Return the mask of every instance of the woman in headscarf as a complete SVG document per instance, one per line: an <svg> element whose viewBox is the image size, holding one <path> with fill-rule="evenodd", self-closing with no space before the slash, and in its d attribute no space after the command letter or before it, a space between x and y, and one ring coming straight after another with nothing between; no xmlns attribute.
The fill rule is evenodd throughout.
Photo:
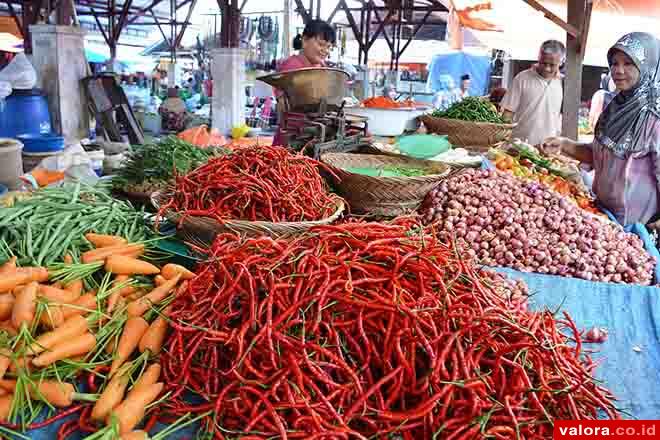
<svg viewBox="0 0 660 440"><path fill-rule="evenodd" d="M438 77L438 90L433 99L433 104L435 108L441 111L445 111L455 103L461 100L460 90L456 89L454 83L453 78L449 75L445 74Z"/></svg>
<svg viewBox="0 0 660 440"><path fill-rule="evenodd" d="M621 224L644 223L654 222L660 209L660 41L648 33L631 33L620 39L608 52L608 59L613 80L619 92L602 113L596 126L594 142L590 144L580 144L565 138L552 138L545 141L543 148L546 153L556 153L560 151L582 162L593 166L594 174L593 190L599 203L613 214ZM648 225L654 229L660 229L660 222Z"/></svg>

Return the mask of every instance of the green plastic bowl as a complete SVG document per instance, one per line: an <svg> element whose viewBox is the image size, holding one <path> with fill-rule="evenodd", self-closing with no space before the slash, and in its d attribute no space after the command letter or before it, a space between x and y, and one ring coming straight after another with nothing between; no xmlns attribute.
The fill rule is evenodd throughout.
<svg viewBox="0 0 660 440"><path fill-rule="evenodd" d="M419 159L428 159L448 151L453 148L446 135L413 134L415 135L402 136L397 139L397 148L403 153L411 157Z"/></svg>

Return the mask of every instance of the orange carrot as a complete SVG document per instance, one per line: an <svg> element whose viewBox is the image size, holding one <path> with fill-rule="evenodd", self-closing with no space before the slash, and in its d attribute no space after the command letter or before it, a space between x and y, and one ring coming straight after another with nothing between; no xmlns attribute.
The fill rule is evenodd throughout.
<svg viewBox="0 0 660 440"><path fill-rule="evenodd" d="M17 333L17 329L13 326L11 319L4 321L0 321L0 331L4 331L8 333L11 336L16 336L18 332Z"/></svg>
<svg viewBox="0 0 660 440"><path fill-rule="evenodd" d="M56 328L62 325L65 319L64 316L63 311L61 306L56 304L48 304L43 312L40 316L40 323L49 328L52 329Z"/></svg>
<svg viewBox="0 0 660 440"><path fill-rule="evenodd" d="M56 407L64 408L69 406L73 403L73 399L75 395L75 389L73 385L69 383L65 383L57 381L42 380L40 381L37 380L29 386L29 394L31 399L38 400L44 400ZM0 387L12 393L16 386L16 380L0 380Z"/></svg>
<svg viewBox="0 0 660 440"><path fill-rule="evenodd" d="M120 338L110 372L111 377L129 357L137 347L141 338L149 327L149 324L142 317L131 317L126 322L122 334Z"/></svg>
<svg viewBox="0 0 660 440"><path fill-rule="evenodd" d="M50 349L50 351L45 352L33 359L32 363L38 367L45 367L57 361L75 356L86 354L92 350L96 344L96 340L93 334L89 333L85 333L68 340L61 341Z"/></svg>
<svg viewBox="0 0 660 440"><path fill-rule="evenodd" d="M142 430L136 430L129 433L122 435L119 440L149 440L148 433Z"/></svg>
<svg viewBox="0 0 660 440"><path fill-rule="evenodd" d="M82 263L90 263L104 260L110 256L115 255L130 255L135 256L136 254L141 255L144 251L144 244L131 244L129 245L120 245L112 246L96 249L83 253L81 259Z"/></svg>
<svg viewBox="0 0 660 440"><path fill-rule="evenodd" d="M17 274L25 274L28 278L27 282L34 281L41 283L49 280L49 274L47 269L43 267L21 267L16 269Z"/></svg>
<svg viewBox="0 0 660 440"><path fill-rule="evenodd" d="M120 255L112 255L107 258L105 266L105 271L111 273L121 275L132 275L136 274L143 275L152 275L157 274L161 271L159 268L147 262L133 258Z"/></svg>
<svg viewBox="0 0 660 440"><path fill-rule="evenodd" d="M128 306L128 312L129 316L141 316L154 304L159 303L166 298L171 291L176 285L180 279L180 275L176 275L173 279L169 280L164 284L155 288L149 293L143 297L130 303Z"/></svg>
<svg viewBox="0 0 660 440"><path fill-rule="evenodd" d="M96 310L97 306L97 301L95 293L88 293L83 295L72 303L62 305L63 315L65 319L77 315L85 315L91 311Z"/></svg>
<svg viewBox="0 0 660 440"><path fill-rule="evenodd" d="M121 296L125 297L133 293L137 290L134 286L133 286L129 284L122 288L120 292ZM115 285L124 284L131 279L128 275L117 275L114 281Z"/></svg>
<svg viewBox="0 0 660 440"><path fill-rule="evenodd" d="M159 274L154 277L154 283L156 286L160 286L166 282L167 280L166 278Z"/></svg>
<svg viewBox="0 0 660 440"><path fill-rule="evenodd" d="M73 292L42 284L39 284L39 296L40 296L54 302L59 303L71 303L75 301L80 295Z"/></svg>
<svg viewBox="0 0 660 440"><path fill-rule="evenodd" d="M140 421L144 417L145 411L145 407L156 400L158 396L162 391L164 383L157 383L140 392L133 395L130 399L126 399L112 411L112 415L118 420L120 434L125 434L131 431Z"/></svg>
<svg viewBox="0 0 660 440"><path fill-rule="evenodd" d="M7 394L0 397L0 421L4 422L8 422L8 420L10 413L13 400L13 394Z"/></svg>
<svg viewBox="0 0 660 440"><path fill-rule="evenodd" d="M8 348L0 348L0 379L2 379L9 366L10 366L12 353Z"/></svg>
<svg viewBox="0 0 660 440"><path fill-rule="evenodd" d="M15 271L16 269L16 265L17 257L13 256L1 266L0 267L0 275L4 275Z"/></svg>
<svg viewBox="0 0 660 440"><path fill-rule="evenodd" d="M177 275L181 275L181 279L185 280L189 280L195 277L195 274L184 267L180 265L170 263L165 265L162 269L161 274L164 278L169 280L173 278Z"/></svg>
<svg viewBox="0 0 660 440"><path fill-rule="evenodd" d="M139 345L139 351L142 353L147 350L152 354L159 354L162 348L163 343L165 339L168 327L168 322L166 318L162 316L158 316L151 324L140 340Z"/></svg>
<svg viewBox="0 0 660 440"><path fill-rule="evenodd" d="M160 377L161 371L161 364L155 363L149 366L143 373L138 380L130 390L127 396L127 399L132 399L135 395L139 395L141 393L149 387L157 383Z"/></svg>
<svg viewBox="0 0 660 440"><path fill-rule="evenodd" d="M125 294L127 295L134 292L135 288L131 286L128 286L117 290L117 286L122 284L129 280L129 277L126 275L116 275L113 285L112 292L108 299L107 308L107 313L110 314L114 310L119 298L121 298Z"/></svg>
<svg viewBox="0 0 660 440"><path fill-rule="evenodd" d="M38 286L37 282L33 281L22 290L16 298L13 310L12 311L12 323L15 328L20 329L22 325L30 325L35 317L37 292Z"/></svg>
<svg viewBox="0 0 660 440"><path fill-rule="evenodd" d="M125 299L129 302L131 302L143 297L147 294L146 290L141 289L136 291L130 295L126 296Z"/></svg>
<svg viewBox="0 0 660 440"><path fill-rule="evenodd" d="M76 299L82 294L83 288L83 281L79 279L80 280L75 280L68 284L64 286L64 290L71 293Z"/></svg>
<svg viewBox="0 0 660 440"><path fill-rule="evenodd" d="M2 321L10 318L11 316L15 300L14 295L10 293L0 294L0 321Z"/></svg>
<svg viewBox="0 0 660 440"><path fill-rule="evenodd" d="M106 247L117 245L127 245L127 239L117 236L113 235L109 235L90 233L85 234L85 238L97 248L101 248Z"/></svg>
<svg viewBox="0 0 660 440"><path fill-rule="evenodd" d="M110 414L112 410L120 404L124 397L125 391L128 385L130 376L127 371L119 371L110 381L106 386L96 402L91 413L91 419L98 421L102 421Z"/></svg>
<svg viewBox="0 0 660 440"><path fill-rule="evenodd" d="M87 333L89 329L87 320L79 315L74 315L66 320L63 324L54 330L43 334L36 339L28 348L28 353L39 354L45 350L53 348L61 342L69 341L76 337Z"/></svg>
<svg viewBox="0 0 660 440"><path fill-rule="evenodd" d="M0 292L9 292L13 290L17 286L25 284L29 282L29 276L24 273L15 272L11 272L0 277Z"/></svg>

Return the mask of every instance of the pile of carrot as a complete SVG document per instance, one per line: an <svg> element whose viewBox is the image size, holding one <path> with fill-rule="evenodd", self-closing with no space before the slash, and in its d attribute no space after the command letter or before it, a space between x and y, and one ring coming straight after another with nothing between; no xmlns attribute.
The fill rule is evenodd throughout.
<svg viewBox="0 0 660 440"><path fill-rule="evenodd" d="M555 419L596 419L601 412L612 419L619 417L611 393L593 379L595 364L582 350L579 333L569 317L557 318L550 312L530 312L498 277L483 274L461 251L441 242L412 219L400 219L392 223L354 223L314 228L309 234L293 239L256 238L243 240L231 234L219 235L209 251L209 261L198 268L197 275L169 306L171 331L160 357L166 391L172 392L164 406L174 414L214 412L205 419L205 428L219 439L233 438L235 432L252 439L287 438L367 439L372 438L435 439L509 438L551 439ZM191 405L185 394L191 389L204 403Z"/></svg>
<svg viewBox="0 0 660 440"><path fill-rule="evenodd" d="M160 214L171 208L183 216L209 217L219 221L238 220L282 222L315 221L328 217L337 210L337 199L329 193L327 186L319 173L319 163L307 157L292 154L282 147L255 146L238 149L231 153L213 159L184 176L178 176L170 201L161 207Z"/></svg>
<svg viewBox="0 0 660 440"><path fill-rule="evenodd" d="M362 106L370 108L380 108L384 109L401 108L408 108L415 107L415 103L411 101L406 101L400 102L393 99L389 97L383 96L374 97L368 98L362 101Z"/></svg>
<svg viewBox="0 0 660 440"><path fill-rule="evenodd" d="M0 267L0 428L26 431L40 428L79 411L81 416L62 424L57 439L62 439L79 430L90 432L105 430L128 436L143 419L149 406L162 394L164 384L160 379L161 366L155 361L161 350L169 327L167 302L195 275L182 266L167 264L161 268L144 259L145 243L129 243L122 237L89 233L84 236L95 248L81 254L79 263L67 256L64 262L50 267L17 267L15 256ZM51 408L56 413L43 422L33 422L37 415L33 401ZM76 384L86 375L90 394L79 393Z"/></svg>

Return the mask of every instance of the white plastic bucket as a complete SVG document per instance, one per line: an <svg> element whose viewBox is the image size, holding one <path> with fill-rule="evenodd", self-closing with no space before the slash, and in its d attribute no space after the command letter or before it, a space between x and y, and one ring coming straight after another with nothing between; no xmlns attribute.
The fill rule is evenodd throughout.
<svg viewBox="0 0 660 440"><path fill-rule="evenodd" d="M14 139L0 139L0 183L12 190L18 189L21 182L20 177L23 173L23 164L21 155L23 148L23 144Z"/></svg>
<svg viewBox="0 0 660 440"><path fill-rule="evenodd" d="M95 171L97 175L101 176L103 173L103 166L105 155L104 151L100 148L99 150L87 151L88 156L91 162L91 168Z"/></svg>

